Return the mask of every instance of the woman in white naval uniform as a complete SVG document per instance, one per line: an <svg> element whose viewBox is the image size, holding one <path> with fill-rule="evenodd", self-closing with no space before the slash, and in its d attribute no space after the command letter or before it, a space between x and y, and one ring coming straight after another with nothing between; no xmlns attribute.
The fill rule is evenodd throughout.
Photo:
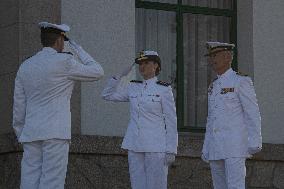
<svg viewBox="0 0 284 189"><path fill-rule="evenodd" d="M161 69L161 61L156 51L142 51L139 56L135 61L139 66L140 73L145 80L139 81L134 80L129 83L126 88L122 89L118 87L120 83L120 78L128 74L131 69L126 70L120 76L111 78L102 93L102 98L109 101L124 102L130 101L130 119L127 131L122 144L122 148L128 150L128 157L131 185L133 189L167 189L167 183L168 166L175 160L175 156L177 152L177 122L175 104L172 89L169 84L159 81L156 76L158 75Z"/></svg>

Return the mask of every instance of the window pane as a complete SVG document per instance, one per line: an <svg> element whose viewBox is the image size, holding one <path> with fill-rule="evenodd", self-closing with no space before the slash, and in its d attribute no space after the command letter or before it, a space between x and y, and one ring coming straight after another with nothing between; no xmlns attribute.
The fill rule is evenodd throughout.
<svg viewBox="0 0 284 189"><path fill-rule="evenodd" d="M232 0L182 0L182 3L185 5L197 6L213 8L226 9L232 9Z"/></svg>
<svg viewBox="0 0 284 189"><path fill-rule="evenodd" d="M185 126L196 127L205 127L206 123L207 111L207 89L213 78L217 77L211 70L207 62L207 58L203 56L207 52L205 45L206 41L212 41L229 42L229 38L230 18L218 16L192 15L194 14L184 14L183 28L184 28L183 34L184 48L184 84L185 82L184 91L184 110Z"/></svg>
<svg viewBox="0 0 284 189"><path fill-rule="evenodd" d="M155 2L164 3L177 4L177 0L142 0L140 1L144 1Z"/></svg>
<svg viewBox="0 0 284 189"><path fill-rule="evenodd" d="M175 84L176 72L176 26L175 13L173 12L162 11L145 9L136 9L136 55L142 50L152 50L157 51L161 59L161 64L162 70L159 76L158 75L159 79L168 82L173 82L172 85L173 88L176 88Z"/></svg>

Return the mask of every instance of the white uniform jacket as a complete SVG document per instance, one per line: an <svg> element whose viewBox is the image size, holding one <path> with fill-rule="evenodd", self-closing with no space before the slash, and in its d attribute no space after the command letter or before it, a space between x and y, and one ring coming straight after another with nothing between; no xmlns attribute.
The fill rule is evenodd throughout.
<svg viewBox="0 0 284 189"><path fill-rule="evenodd" d="M63 53L59 53L51 47L45 47L34 56L33 56L22 63L18 71L15 82L13 116L13 127L18 138L19 142L28 142L40 140L55 139L71 139L71 123L70 100L75 80L84 81L93 81L101 78L104 74L102 67L94 60L89 55L85 55L84 60L80 63L74 59L71 54Z"/></svg>
<svg viewBox="0 0 284 189"><path fill-rule="evenodd" d="M120 80L110 79L102 94L103 99L113 101L130 101L130 119L127 131L122 144L122 148L138 152L158 152L177 153L177 142L178 138L177 129L177 121L175 103L171 87L160 82L158 82L156 77L151 79L142 81L131 81L127 86L127 88L118 88Z"/></svg>
<svg viewBox="0 0 284 189"><path fill-rule="evenodd" d="M208 91L208 114L205 138L202 152L205 158L209 160L216 160L234 157L248 157L248 147L262 147L261 126L261 118L255 92L252 81L250 77L240 75L231 69L229 69L211 84Z"/></svg>

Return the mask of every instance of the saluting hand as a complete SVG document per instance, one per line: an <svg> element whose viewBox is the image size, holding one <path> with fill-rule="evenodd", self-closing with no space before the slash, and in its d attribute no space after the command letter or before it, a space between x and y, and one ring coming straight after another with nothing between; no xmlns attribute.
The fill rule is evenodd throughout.
<svg viewBox="0 0 284 189"><path fill-rule="evenodd" d="M125 76L129 74L132 69L132 67L133 67L135 63L131 64L131 65L126 67L121 73L115 76L116 79L120 79L120 78Z"/></svg>
<svg viewBox="0 0 284 189"><path fill-rule="evenodd" d="M76 50L77 50L82 47L79 45L74 41L70 39L69 40L70 47Z"/></svg>

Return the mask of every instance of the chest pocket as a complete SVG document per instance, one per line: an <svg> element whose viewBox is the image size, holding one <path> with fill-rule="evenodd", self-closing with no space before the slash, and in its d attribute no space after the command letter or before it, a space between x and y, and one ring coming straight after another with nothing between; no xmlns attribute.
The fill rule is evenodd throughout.
<svg viewBox="0 0 284 189"><path fill-rule="evenodd" d="M148 94L146 94L145 97L145 102L148 102L146 103L151 102L159 102L157 103L161 102L161 98L160 95Z"/></svg>
<svg viewBox="0 0 284 189"><path fill-rule="evenodd" d="M240 106L240 102L238 96L236 92L229 92L225 94L221 94L222 96L222 98L226 107L230 109L234 109L239 107Z"/></svg>
<svg viewBox="0 0 284 189"><path fill-rule="evenodd" d="M138 101L138 95L136 94L131 94L130 93L129 98L130 103L136 104Z"/></svg>
<svg viewBox="0 0 284 189"><path fill-rule="evenodd" d="M148 111L155 114L160 114L162 110L161 109L161 99L160 95L152 94L146 94L143 99L143 107Z"/></svg>

